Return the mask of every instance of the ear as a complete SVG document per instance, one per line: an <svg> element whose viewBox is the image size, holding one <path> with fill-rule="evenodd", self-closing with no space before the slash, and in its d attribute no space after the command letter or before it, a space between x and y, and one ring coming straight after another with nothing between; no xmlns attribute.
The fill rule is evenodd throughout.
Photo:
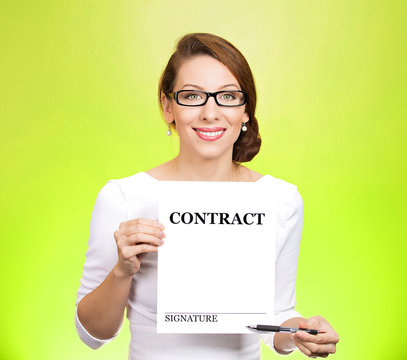
<svg viewBox="0 0 407 360"><path fill-rule="evenodd" d="M161 101L163 113L163 115L167 124L169 124L174 121L173 106L173 100L171 97L170 99L164 94L162 94L161 97Z"/></svg>

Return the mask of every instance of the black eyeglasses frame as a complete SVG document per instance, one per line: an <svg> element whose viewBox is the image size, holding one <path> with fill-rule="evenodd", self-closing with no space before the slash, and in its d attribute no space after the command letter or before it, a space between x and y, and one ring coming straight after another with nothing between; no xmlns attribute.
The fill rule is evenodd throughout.
<svg viewBox="0 0 407 360"><path fill-rule="evenodd" d="M239 107L244 105L248 102L247 101L248 96L246 92L242 90L225 90L214 92L208 92L200 90L178 90L180 91L172 92L167 92L166 95L167 95L174 99L177 104L181 106L194 107L203 106L206 104L210 97L214 97L215 102L218 106L227 107ZM188 105L180 103L178 99L178 94L184 92L192 92L190 91L195 91L203 93L205 93L207 96L206 100L201 104L197 105ZM238 92L243 94L244 96L243 103L238 105L228 105L220 104L217 99L217 95L224 92L231 93L236 93Z"/></svg>

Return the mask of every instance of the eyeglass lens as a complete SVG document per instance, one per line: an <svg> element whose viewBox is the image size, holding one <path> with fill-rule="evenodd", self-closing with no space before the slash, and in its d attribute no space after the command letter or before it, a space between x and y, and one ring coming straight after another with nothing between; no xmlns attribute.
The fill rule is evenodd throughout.
<svg viewBox="0 0 407 360"><path fill-rule="evenodd" d="M190 105L188 106L200 105L206 102L208 94L204 92L192 90L183 90L178 92L178 102L183 105ZM243 92L235 91L223 91L217 93L216 98L217 102L221 105L228 106L236 106L241 105L245 102L245 97Z"/></svg>

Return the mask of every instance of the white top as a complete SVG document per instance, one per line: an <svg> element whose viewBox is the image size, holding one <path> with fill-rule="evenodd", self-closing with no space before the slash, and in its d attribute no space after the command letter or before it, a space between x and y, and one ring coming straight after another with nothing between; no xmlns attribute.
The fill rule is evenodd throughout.
<svg viewBox="0 0 407 360"><path fill-rule="evenodd" d="M148 253L142 260L141 268L133 277L127 305L127 317L130 323L131 339L129 350L129 359L134 360L148 359L152 360L215 359L252 360L260 358L260 343L258 334L156 334L157 283L157 253ZM98 194L91 218L89 244L80 287L77 294L76 307L82 298L100 285L116 264L118 259L116 243L113 234L121 222L141 217L154 219L158 219L158 210L157 187L160 182L143 171L127 178L109 181ZM277 212L277 230L275 274L275 322L278 326L289 318L301 316L295 309L295 287L298 255L302 230L303 210L302 199L296 186L266 174L259 180L269 191L266 195L271 201L276 202ZM90 335L80 322L76 311L75 320L77 332L82 341L95 350L113 339L101 340ZM262 340L274 349L273 342L273 334L261 335ZM264 277L264 284L268 282L267 273Z"/></svg>

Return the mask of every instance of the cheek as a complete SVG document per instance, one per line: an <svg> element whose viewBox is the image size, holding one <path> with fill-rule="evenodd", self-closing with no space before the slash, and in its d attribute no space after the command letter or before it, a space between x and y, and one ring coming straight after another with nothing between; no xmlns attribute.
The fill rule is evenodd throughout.
<svg viewBox="0 0 407 360"><path fill-rule="evenodd" d="M191 123L196 120L199 116L200 113L198 108L184 108L182 109L176 109L178 110L174 112L175 121L181 126L182 125L187 125Z"/></svg>
<svg viewBox="0 0 407 360"><path fill-rule="evenodd" d="M225 114L227 118L228 118L230 123L233 123L234 126L236 123L241 124L242 120L243 122L244 114L245 114L244 111L236 111L236 109L227 109L231 111L229 111L226 113Z"/></svg>

